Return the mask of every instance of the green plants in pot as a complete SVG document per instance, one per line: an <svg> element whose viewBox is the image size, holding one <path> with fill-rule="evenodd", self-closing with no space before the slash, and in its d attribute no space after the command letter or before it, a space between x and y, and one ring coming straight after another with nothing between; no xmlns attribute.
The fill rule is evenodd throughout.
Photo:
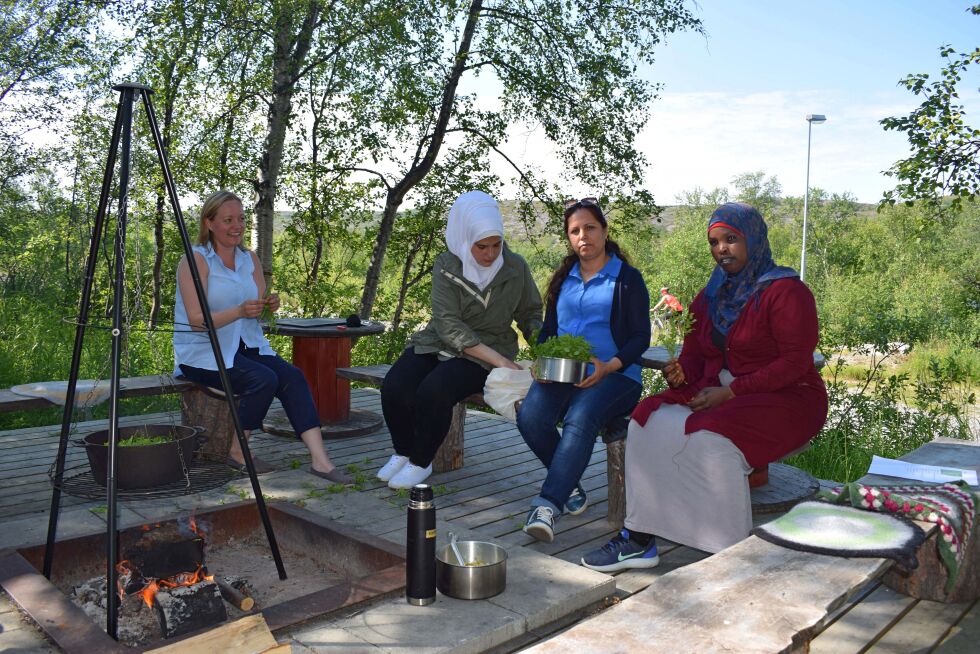
<svg viewBox="0 0 980 654"><path fill-rule="evenodd" d="M580 383L587 375L587 367L593 355L591 346L586 339L582 337L566 334L551 338L533 347L532 351L535 361L535 374L539 380L569 383Z"/></svg>

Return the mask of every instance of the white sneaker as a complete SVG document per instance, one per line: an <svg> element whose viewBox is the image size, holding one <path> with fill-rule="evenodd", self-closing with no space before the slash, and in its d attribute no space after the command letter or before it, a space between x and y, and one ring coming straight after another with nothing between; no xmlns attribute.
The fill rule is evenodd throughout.
<svg viewBox="0 0 980 654"><path fill-rule="evenodd" d="M380 481L387 482L407 464L410 457L393 454L386 464L378 470L376 476Z"/></svg>
<svg viewBox="0 0 980 654"><path fill-rule="evenodd" d="M432 474L433 468L432 463L424 469L411 463L407 463L402 469L389 480L388 486L393 489L409 489L424 481Z"/></svg>

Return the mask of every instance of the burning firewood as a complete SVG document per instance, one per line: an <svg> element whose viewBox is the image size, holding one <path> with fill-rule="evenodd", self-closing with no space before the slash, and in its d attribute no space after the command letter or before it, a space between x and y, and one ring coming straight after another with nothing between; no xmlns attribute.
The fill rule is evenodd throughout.
<svg viewBox="0 0 980 654"><path fill-rule="evenodd" d="M156 611L164 638L169 638L224 622L227 618L227 614L218 585L212 581L207 580L188 586L160 589L153 599L153 606Z"/></svg>

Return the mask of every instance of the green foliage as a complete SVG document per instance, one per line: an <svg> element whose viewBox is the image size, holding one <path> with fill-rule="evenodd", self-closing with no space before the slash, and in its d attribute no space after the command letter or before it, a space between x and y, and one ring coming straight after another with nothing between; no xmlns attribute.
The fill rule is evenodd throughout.
<svg viewBox="0 0 980 654"><path fill-rule="evenodd" d="M567 359L585 362L590 362L593 355L591 344L583 337L564 334L547 339L543 343L532 345L531 350L531 355L534 359L545 358L552 358Z"/></svg>
<svg viewBox="0 0 980 654"><path fill-rule="evenodd" d="M693 328L694 318L687 303L683 303L687 308L680 313L668 308L665 314L657 318L657 327L653 335L653 344L661 346L665 348L670 359L676 359L680 348L684 340Z"/></svg>
<svg viewBox="0 0 980 654"><path fill-rule="evenodd" d="M119 447L128 447L147 446L158 445L172 442L173 439L169 436L157 436L136 435L119 441Z"/></svg>
<svg viewBox="0 0 980 654"><path fill-rule="evenodd" d="M963 393L964 373L956 365L932 360L929 377L911 382L906 374L886 374L880 365L869 369L862 384L856 388L839 377L841 362L834 366L827 384L831 411L824 429L807 450L788 461L821 478L844 482L853 481L866 473L873 455L896 458L938 437L971 438L969 411L976 398L973 393Z"/></svg>
<svg viewBox="0 0 980 654"><path fill-rule="evenodd" d="M970 52L958 53L948 45L940 47L940 55L947 64L941 69L939 79L932 81L927 73L911 74L899 82L915 95L923 98L922 103L907 115L886 118L880 121L885 130L893 130L906 133L913 155L897 162L886 172L898 181L896 188L885 193L881 205L892 205L903 199L909 206L915 200L922 201L937 213L942 214L946 206L954 212L960 208L964 200L974 200L980 192L980 130L966 123L966 108L961 104L959 86L971 67L980 64L980 47ZM980 4L967 10L974 14L980 14Z"/></svg>

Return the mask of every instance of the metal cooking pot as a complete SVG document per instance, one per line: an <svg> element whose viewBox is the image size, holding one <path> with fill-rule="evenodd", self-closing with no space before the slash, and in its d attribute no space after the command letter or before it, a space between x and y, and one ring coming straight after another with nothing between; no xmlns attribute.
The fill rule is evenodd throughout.
<svg viewBox="0 0 980 654"><path fill-rule="evenodd" d="M541 357L536 362L537 377L542 380L555 382L578 383L586 379L588 363L572 359Z"/></svg>
<svg viewBox="0 0 980 654"><path fill-rule="evenodd" d="M436 551L436 581L438 590L445 595L459 599L484 599L500 594L505 589L507 553L502 547L489 542L459 540L457 545L465 561L479 565L460 565L449 544Z"/></svg>
<svg viewBox="0 0 980 654"><path fill-rule="evenodd" d="M185 479L185 467L189 468L196 452L202 428L177 425L150 424L138 426L122 427L118 429L120 442L135 436L170 436L172 441L153 445L121 446L117 448L116 483L119 489L132 489L162 486ZM108 429L87 434L84 439L75 443L85 447L95 481L101 485L106 485L108 462Z"/></svg>

